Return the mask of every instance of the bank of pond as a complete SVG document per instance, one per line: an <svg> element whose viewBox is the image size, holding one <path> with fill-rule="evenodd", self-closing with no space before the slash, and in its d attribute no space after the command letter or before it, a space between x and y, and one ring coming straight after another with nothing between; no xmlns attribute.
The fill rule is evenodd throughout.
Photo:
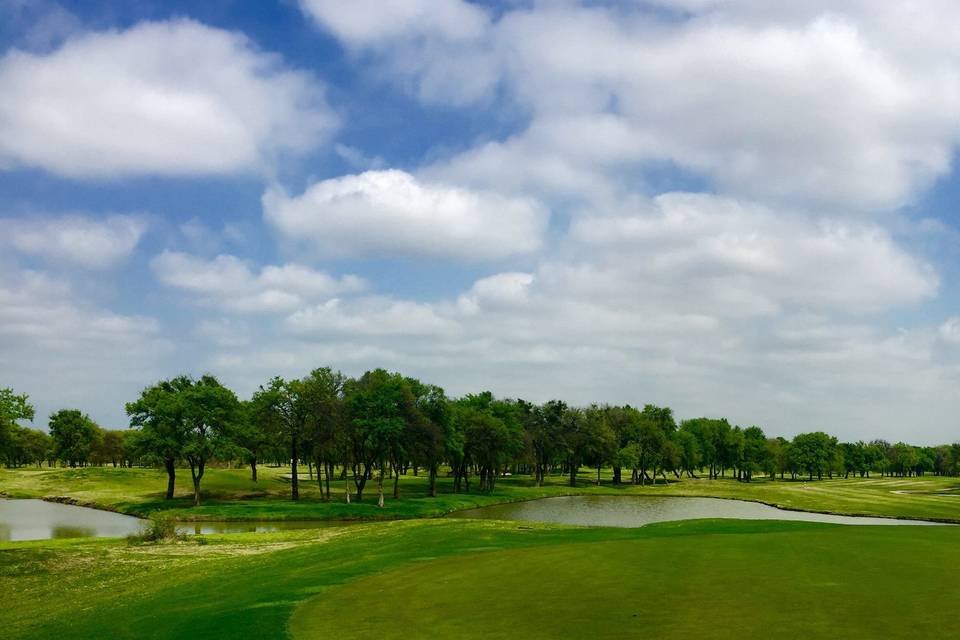
<svg viewBox="0 0 960 640"><path fill-rule="evenodd" d="M783 520L817 522L850 525L936 525L931 521L838 515L781 509L761 503L739 500L695 497L637 496L564 496L492 505L452 513L448 517L540 522L570 525L634 528L657 522L703 519ZM133 516L92 508L33 499L0 500L0 541L15 541L91 537L123 537L139 533L145 520ZM345 521L323 521L255 520L251 521L231 521L181 522L177 528L181 534L264 532L346 525Z"/></svg>

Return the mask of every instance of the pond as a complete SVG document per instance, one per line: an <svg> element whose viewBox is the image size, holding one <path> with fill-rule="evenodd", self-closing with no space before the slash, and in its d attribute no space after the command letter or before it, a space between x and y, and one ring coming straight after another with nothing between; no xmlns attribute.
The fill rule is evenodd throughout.
<svg viewBox="0 0 960 640"><path fill-rule="evenodd" d="M105 511L71 505L32 500L0 500L0 541L13 541L58 538L97 537L120 537L139 532L141 520L131 516Z"/></svg>
<svg viewBox="0 0 960 640"><path fill-rule="evenodd" d="M657 522L710 518L786 520L820 522L854 525L927 525L940 524L927 521L903 520L888 518L843 516L786 510L755 502L712 498L686 497L566 496L487 506L453 513L450 517L546 522L562 524L634 528Z"/></svg>
<svg viewBox="0 0 960 640"><path fill-rule="evenodd" d="M140 532L144 520L132 516L96 509L32 499L18 500L0 500L0 541L15 541L60 538L95 537L122 537ZM246 532L269 532L283 530L343 526L344 522L324 521L245 521L241 522L185 522L178 524L178 532L185 534L235 533Z"/></svg>

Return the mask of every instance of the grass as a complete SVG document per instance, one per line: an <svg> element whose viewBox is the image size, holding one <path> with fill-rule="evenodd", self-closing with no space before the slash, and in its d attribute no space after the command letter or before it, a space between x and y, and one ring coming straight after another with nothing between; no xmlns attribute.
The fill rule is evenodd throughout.
<svg viewBox="0 0 960 640"><path fill-rule="evenodd" d="M960 535L952 528L888 527L882 531L867 528L791 527L770 523L757 527L686 524L669 529L653 529L632 539L554 544L543 548L516 548L408 564L388 572L359 579L304 603L294 614L290 627L294 638L408 638L412 629L422 636L471 638L663 637L734 638L739 637L870 638L933 637L954 626L960 586L942 572L960 559ZM363 615L346 622L342 614L362 603Z"/></svg>
<svg viewBox="0 0 960 640"><path fill-rule="evenodd" d="M412 520L270 534L236 534L205 537L206 545L191 541L167 545L130 546L122 541L52 541L0 544L0 589L5 595L0 624L8 638L114 638L519 637L674 637L685 632L701 638L739 637L745 634L805 637L897 637L935 635L953 626L960 588L948 573L960 560L960 527L857 527L770 521L693 521L655 525L640 529L590 529L471 520Z"/></svg>
<svg viewBox="0 0 960 640"><path fill-rule="evenodd" d="M453 494L450 479L440 479L441 496L429 498L424 476L401 478L402 498L377 509L372 486L363 504L343 504L339 482L334 503L321 502L316 484L304 481L300 503L289 501L288 469L265 468L256 484L244 469L211 469L204 479L204 505L192 508L188 484L182 478L175 500L164 501L165 474L149 469L88 468L0 470L0 492L9 497L63 497L104 508L165 519L406 519L272 533L195 536L157 544L118 540L56 540L0 544L0 591L6 595L0 625L8 637L45 638L392 637L674 637L727 638L749 634L803 637L898 637L932 635L951 624L960 589L948 572L960 559L960 527L854 527L779 521L689 521L629 529L580 528L507 522L418 518L485 504L575 493L631 495L680 495L737 498L814 511L960 521L958 479L940 478L827 480L820 482L689 480L647 487L592 485L593 474L585 470L574 490L558 475L537 489L527 477L503 478L493 495Z"/></svg>
<svg viewBox="0 0 960 640"><path fill-rule="evenodd" d="M142 516L161 515L183 520L254 520L381 519L427 517L487 504L569 494L666 495L715 497L753 500L786 508L853 515L869 515L960 522L960 491L949 492L960 485L959 479L930 476L919 478L836 479L810 482L758 479L748 484L726 479L712 481L691 479L645 487L611 484L608 471L599 487L594 484L594 473L584 469L576 489L566 486L565 476L550 476L545 487L535 488L530 477L520 476L500 480L493 495L454 494L450 478L440 478L438 498L427 497L427 479L421 475L401 478L401 500L387 498L385 509L376 508L375 483L368 483L364 503L344 504L342 482L333 482L334 500L330 503L321 502L317 485L304 475L301 485L302 501L295 503L289 500L289 468L261 467L260 482L253 483L246 469L209 469L204 478L204 504L193 508L188 473L181 470L176 498L164 500L165 474L161 470L106 468L0 470L0 494L15 498L68 497L80 503Z"/></svg>

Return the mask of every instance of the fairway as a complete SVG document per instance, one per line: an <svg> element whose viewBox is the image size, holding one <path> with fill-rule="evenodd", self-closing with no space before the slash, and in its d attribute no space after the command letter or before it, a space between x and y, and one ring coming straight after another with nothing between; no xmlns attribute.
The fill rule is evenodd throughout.
<svg viewBox="0 0 960 640"><path fill-rule="evenodd" d="M0 587L6 595L0 625L11 638L336 638L677 637L718 638L777 635L807 638L934 637L953 627L960 589L951 572L960 560L960 527L863 527L775 521L692 521L658 524L638 529L582 528L490 521L420 519L268 534L209 535L171 545L130 546L119 540L82 540L0 544Z"/></svg>
<svg viewBox="0 0 960 640"><path fill-rule="evenodd" d="M423 637L450 638L673 637L724 638L765 636L819 638L935 637L953 626L960 601L960 585L943 575L960 560L960 533L952 528L904 527L894 531L868 527L802 527L788 530L773 522L749 530L740 523L728 526L725 533L686 537L657 537L489 552L407 565L390 572L357 580L307 602L296 611L290 624L294 638L394 638ZM358 615L345 624L341 614L362 602Z"/></svg>

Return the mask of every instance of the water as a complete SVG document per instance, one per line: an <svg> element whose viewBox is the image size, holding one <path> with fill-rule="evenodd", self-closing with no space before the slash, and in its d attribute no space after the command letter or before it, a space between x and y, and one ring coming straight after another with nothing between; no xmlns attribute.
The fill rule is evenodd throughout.
<svg viewBox="0 0 960 640"><path fill-rule="evenodd" d="M513 503L494 505L456 512L451 517L530 521L577 525L634 528L657 522L710 518L784 520L835 523L851 525L930 525L939 523L924 521L871 517L854 517L785 510L754 502L711 498L677 497L571 496L549 498Z"/></svg>
<svg viewBox="0 0 960 640"><path fill-rule="evenodd" d="M144 520L132 516L90 508L31 499L18 500L0 500L0 541L16 541L61 538L100 537L123 537L140 532ZM241 522L214 522L178 523L178 531L183 534L238 533L243 532L269 532L285 530L342 526L345 522L325 521L245 521Z"/></svg>
<svg viewBox="0 0 960 640"><path fill-rule="evenodd" d="M343 521L329 520L325 521L314 520L310 521L228 521L182 522L178 523L178 533L187 534L254 533L261 533L305 529L316 529L323 528L344 526L354 521Z"/></svg>
<svg viewBox="0 0 960 640"><path fill-rule="evenodd" d="M131 516L105 511L71 505L47 502L40 500L0 500L0 541L13 541L58 538L95 537L120 537L139 532L142 520Z"/></svg>

